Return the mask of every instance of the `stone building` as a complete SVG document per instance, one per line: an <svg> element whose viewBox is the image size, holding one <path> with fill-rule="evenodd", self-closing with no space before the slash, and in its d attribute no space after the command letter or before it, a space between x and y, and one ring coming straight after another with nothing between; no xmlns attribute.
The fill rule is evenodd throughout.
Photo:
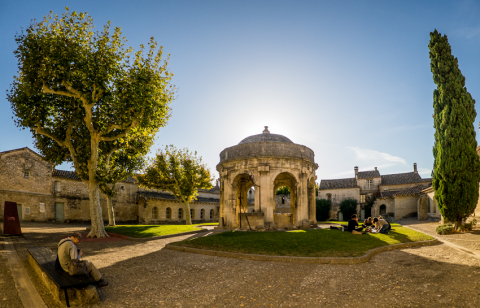
<svg viewBox="0 0 480 308"><path fill-rule="evenodd" d="M0 152L0 219L3 219L3 206L6 200L16 202L20 219L27 221L44 221L73 222L90 220L88 188L74 172L58 170L54 168L38 154L26 147L10 151ZM117 223L162 223L166 222L177 223L185 221L185 213L179 214L182 204L178 203L170 193L148 190L139 187L132 177L116 184L117 195L112 199L115 212L115 218ZM192 220L197 221L218 221L219 198L219 186L209 190L200 190L197 200L191 204L192 212ZM108 222L106 200L102 194L100 201L104 220Z"/></svg>
<svg viewBox="0 0 480 308"><path fill-rule="evenodd" d="M395 219L417 216L418 210L418 202L423 190L427 189L431 184L431 178L422 179L417 170L416 162L413 167L413 172L405 173L383 175L376 169L369 171L359 171L357 166L354 169L355 178L328 180L321 180L319 188L318 198L331 200L332 204L331 219L338 219L339 205L342 201L348 198L357 200L358 203L357 212L362 215L362 209L368 198L374 196L376 199L372 207L372 216L389 216Z"/></svg>
<svg viewBox="0 0 480 308"><path fill-rule="evenodd" d="M260 229L303 227L316 223L315 214L315 172L318 166L314 161L314 152L306 146L296 144L284 136L270 133L267 126L263 133L245 138L237 145L224 149L220 154L220 163L216 166L220 176L220 214L219 227L228 229L245 228ZM287 186L290 191L291 205L288 210L280 213L275 210L275 191L282 186ZM254 191L254 205L252 211L248 211L247 196L247 191Z"/></svg>

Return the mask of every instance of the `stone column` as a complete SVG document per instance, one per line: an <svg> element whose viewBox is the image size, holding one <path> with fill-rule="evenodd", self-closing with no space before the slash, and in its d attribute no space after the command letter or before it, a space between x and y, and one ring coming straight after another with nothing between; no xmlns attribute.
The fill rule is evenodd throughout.
<svg viewBox="0 0 480 308"><path fill-rule="evenodd" d="M269 175L269 171L268 166L261 173L260 171L261 201L262 212L264 213L264 217L265 227L273 226L274 222L274 218L273 214L274 208L273 192L273 188L270 182Z"/></svg>
<svg viewBox="0 0 480 308"><path fill-rule="evenodd" d="M315 187L315 183L313 179L312 177L310 180L311 181L313 180L313 183L310 183L311 189L310 187L309 196L309 220L310 224L315 224L317 223L316 216L316 206Z"/></svg>
<svg viewBox="0 0 480 308"><path fill-rule="evenodd" d="M300 224L303 220L307 219L308 221L308 210L307 179L305 175L306 174L301 174L300 178L300 182L298 186L298 190L297 203L298 204L297 213L298 217L297 218L297 223Z"/></svg>

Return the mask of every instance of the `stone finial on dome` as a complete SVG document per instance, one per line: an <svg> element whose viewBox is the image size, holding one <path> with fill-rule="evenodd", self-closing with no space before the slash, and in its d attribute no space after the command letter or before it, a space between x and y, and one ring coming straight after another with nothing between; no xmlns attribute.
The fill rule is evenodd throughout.
<svg viewBox="0 0 480 308"><path fill-rule="evenodd" d="M269 129L268 131L268 126L264 126L265 128L263 132L263 134L270 134Z"/></svg>

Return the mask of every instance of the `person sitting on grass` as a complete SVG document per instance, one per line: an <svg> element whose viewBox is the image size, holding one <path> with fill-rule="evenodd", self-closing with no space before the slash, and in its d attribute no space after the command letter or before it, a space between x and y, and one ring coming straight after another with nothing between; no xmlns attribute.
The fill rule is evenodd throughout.
<svg viewBox="0 0 480 308"><path fill-rule="evenodd" d="M374 226L374 224L371 217L368 217L365 221L364 219L363 227L366 228L370 228Z"/></svg>
<svg viewBox="0 0 480 308"><path fill-rule="evenodd" d="M351 218L348 223L348 225L346 231L351 232L355 234L359 234L355 232L360 232L360 235L363 229L363 227L358 227L358 218L356 214L352 214Z"/></svg>
<svg viewBox="0 0 480 308"><path fill-rule="evenodd" d="M82 239L82 235L78 232L74 232L70 237L61 240L58 245L58 249L56 262L55 267L58 271L64 271L68 273L68 264L71 259L80 259L84 253L81 249L77 249L76 245L78 245ZM94 279L98 282L98 287L103 287L108 285L108 282L103 279L102 280L102 276L96 267L91 262L85 261L87 269L87 273Z"/></svg>
<svg viewBox="0 0 480 308"><path fill-rule="evenodd" d="M388 234L388 233L390 229L390 224L380 216L379 218L374 218L373 222L375 223L375 230L380 233L384 234Z"/></svg>

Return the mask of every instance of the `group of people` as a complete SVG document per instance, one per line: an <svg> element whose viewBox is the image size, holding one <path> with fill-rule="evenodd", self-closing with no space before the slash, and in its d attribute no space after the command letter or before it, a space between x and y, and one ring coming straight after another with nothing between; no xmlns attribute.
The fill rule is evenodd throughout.
<svg viewBox="0 0 480 308"><path fill-rule="evenodd" d="M363 224L359 228L358 217L356 214L353 214L350 219L346 228L345 231L351 232L354 234L362 234L370 232L377 233L388 234L391 229L390 223L381 216L373 218L369 217L365 220Z"/></svg>

